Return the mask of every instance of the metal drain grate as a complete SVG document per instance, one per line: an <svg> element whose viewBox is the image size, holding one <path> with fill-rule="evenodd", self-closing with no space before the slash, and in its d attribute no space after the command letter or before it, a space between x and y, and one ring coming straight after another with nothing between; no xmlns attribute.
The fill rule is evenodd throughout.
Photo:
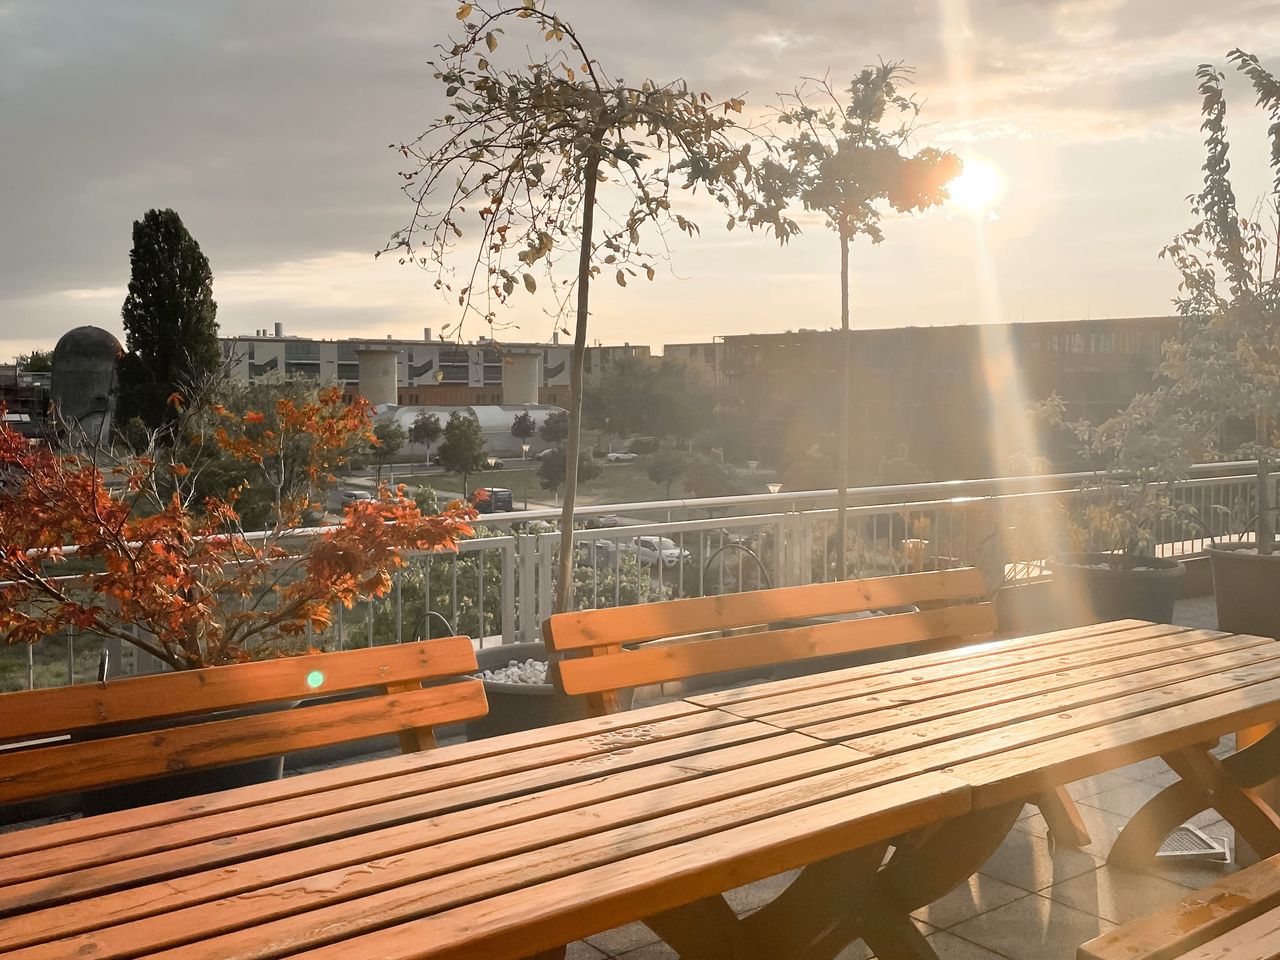
<svg viewBox="0 0 1280 960"><path fill-rule="evenodd" d="M1230 845L1226 838L1218 837L1210 837L1189 824L1183 824L1170 833L1155 855L1161 858L1211 861L1229 863L1231 859Z"/></svg>

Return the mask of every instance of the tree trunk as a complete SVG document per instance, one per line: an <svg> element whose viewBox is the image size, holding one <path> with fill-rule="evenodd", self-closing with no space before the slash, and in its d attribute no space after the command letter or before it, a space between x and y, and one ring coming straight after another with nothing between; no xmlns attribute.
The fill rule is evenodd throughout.
<svg viewBox="0 0 1280 960"><path fill-rule="evenodd" d="M837 575L840 580L848 579L846 538L847 516L847 496L850 452L849 442L851 390L851 362L852 358L849 313L849 239L842 230L840 237L841 253L841 284L840 407L838 419L837 470Z"/></svg>
<svg viewBox="0 0 1280 960"><path fill-rule="evenodd" d="M584 172L584 187L578 279L575 335L571 359L570 382L569 421L565 455L564 498L561 514L560 551L554 609L556 613L569 610L573 592L574 553L573 548L573 522L577 488L583 392L585 349L587 345L587 332L594 207L600 158L593 150L587 160Z"/></svg>

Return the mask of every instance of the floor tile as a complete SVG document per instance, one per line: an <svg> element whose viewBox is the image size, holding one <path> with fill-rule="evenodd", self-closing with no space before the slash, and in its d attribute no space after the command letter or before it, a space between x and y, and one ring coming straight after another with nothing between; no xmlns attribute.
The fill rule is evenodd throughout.
<svg viewBox="0 0 1280 960"><path fill-rule="evenodd" d="M1004 956L945 931L936 933L927 939L941 960L1005 960Z"/></svg>
<svg viewBox="0 0 1280 960"><path fill-rule="evenodd" d="M1017 900L951 928L948 932L1012 960L1074 960L1079 945L1114 927L1113 923L1043 896L1035 895Z"/></svg>
<svg viewBox="0 0 1280 960"><path fill-rule="evenodd" d="M577 941L568 945L565 960L604 960L608 955L584 941Z"/></svg>
<svg viewBox="0 0 1280 960"><path fill-rule="evenodd" d="M1120 771L1109 771L1077 781L1067 785L1067 792L1074 799L1078 800L1096 795L1120 786L1128 784L1139 778L1131 777Z"/></svg>
<svg viewBox="0 0 1280 960"><path fill-rule="evenodd" d="M1131 781L1128 783L1080 800L1080 804L1096 807L1126 817L1131 817L1152 797L1161 792L1161 788L1155 784L1142 781Z"/></svg>
<svg viewBox="0 0 1280 960"><path fill-rule="evenodd" d="M1030 892L1038 891L1052 884L1097 868L1102 863L1102 859L1087 852L1066 848L1059 849L1051 856L1047 840L1015 829L1000 847L980 869L981 873Z"/></svg>
<svg viewBox="0 0 1280 960"><path fill-rule="evenodd" d="M971 877L964 883L934 903L913 913L913 917L926 921L931 927L945 929L987 911L1003 905L1021 897L1031 895L1028 891L980 873Z"/></svg>
<svg viewBox="0 0 1280 960"><path fill-rule="evenodd" d="M1041 891L1042 895L1085 912L1116 923L1122 923L1171 904L1187 894L1185 887L1166 879L1143 873L1128 873L1113 869L1101 868L1053 885Z"/></svg>
<svg viewBox="0 0 1280 960"><path fill-rule="evenodd" d="M586 942L606 953L616 957L652 943L658 940L658 936L642 923L634 922L585 938Z"/></svg>
<svg viewBox="0 0 1280 960"><path fill-rule="evenodd" d="M679 960L679 954L663 942L659 941L619 955L617 960Z"/></svg>
<svg viewBox="0 0 1280 960"><path fill-rule="evenodd" d="M1080 802L1077 807L1092 841L1081 849L1100 858L1106 857L1120 832L1128 821L1126 817ZM1048 837L1048 825L1041 814L1021 821L1015 825L1017 829L1042 838Z"/></svg>
<svg viewBox="0 0 1280 960"><path fill-rule="evenodd" d="M799 874L799 870L795 870L736 888L724 894L725 899L736 914L742 915L758 909L772 900L792 883Z"/></svg>

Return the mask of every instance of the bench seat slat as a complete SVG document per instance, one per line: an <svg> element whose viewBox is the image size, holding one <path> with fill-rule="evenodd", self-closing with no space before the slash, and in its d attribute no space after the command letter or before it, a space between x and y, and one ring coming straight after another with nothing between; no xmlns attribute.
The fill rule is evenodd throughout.
<svg viewBox="0 0 1280 960"><path fill-rule="evenodd" d="M1189 951L1230 933L1234 929L1270 911L1280 910L1280 857L1272 857L1251 865L1182 898L1176 903L1131 921L1081 946L1078 960L1175 960L1186 957Z"/></svg>
<svg viewBox="0 0 1280 960"><path fill-rule="evenodd" d="M926 603L966 600L985 596L986 590L982 572L973 567L959 569L768 589L712 597L680 599L655 603L561 613L548 618L545 638L552 649L562 652L646 641L792 620L799 620Z"/></svg>
<svg viewBox="0 0 1280 960"><path fill-rule="evenodd" d="M750 633L724 638L703 639L623 651L613 655L565 660L556 664L561 688L568 694L583 694L669 681L706 674L915 643L956 640L990 631L992 624L990 607L976 604Z"/></svg>
<svg viewBox="0 0 1280 960"><path fill-rule="evenodd" d="M64 687L7 693L0 697L0 741L67 732L122 722L206 712L272 702L294 700L388 684L452 676L476 671L475 655L468 637L449 637L422 642L316 654L110 680L107 684L85 683Z"/></svg>
<svg viewBox="0 0 1280 960"><path fill-rule="evenodd" d="M10 753L0 760L0 804L129 782L373 736L484 716L487 710L483 686L480 680L465 680L403 693L212 721L97 740L58 744Z"/></svg>

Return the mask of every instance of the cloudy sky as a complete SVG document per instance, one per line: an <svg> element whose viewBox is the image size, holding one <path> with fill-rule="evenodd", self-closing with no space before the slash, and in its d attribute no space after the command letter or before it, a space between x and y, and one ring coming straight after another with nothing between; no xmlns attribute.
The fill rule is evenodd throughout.
<svg viewBox="0 0 1280 960"><path fill-rule="evenodd" d="M0 0L0 357L51 343L69 327L88 322L120 333L119 312L127 281L131 223L150 207L176 208L212 262L222 331L243 334L282 320L290 333L324 336L412 336L457 320L457 309L433 290L428 275L371 255L409 214L396 182L401 158L386 145L415 135L441 108L426 60L457 23L455 0L244 0L16 0ZM913 64L927 123L919 142L942 145L999 172L1000 190L992 214L978 219L958 207L886 223L886 243L854 248L853 323L868 326L1165 314L1176 282L1155 254L1188 219L1184 197L1197 188L1201 157L1194 69L1241 46L1280 72L1280 0L698 0L550 0L611 72L631 79L680 77L719 96L744 95L757 116L800 77L827 72L839 83L879 56ZM838 323L838 252L833 236L814 221L785 249L760 236L724 232L719 215L706 219L701 239L673 241L673 265L652 284L600 285L594 304L593 338L658 344ZM1232 81L1235 161L1241 197L1254 198L1265 188L1266 131L1240 81ZM521 338L546 338L554 325L541 303L525 298L508 313Z"/></svg>

